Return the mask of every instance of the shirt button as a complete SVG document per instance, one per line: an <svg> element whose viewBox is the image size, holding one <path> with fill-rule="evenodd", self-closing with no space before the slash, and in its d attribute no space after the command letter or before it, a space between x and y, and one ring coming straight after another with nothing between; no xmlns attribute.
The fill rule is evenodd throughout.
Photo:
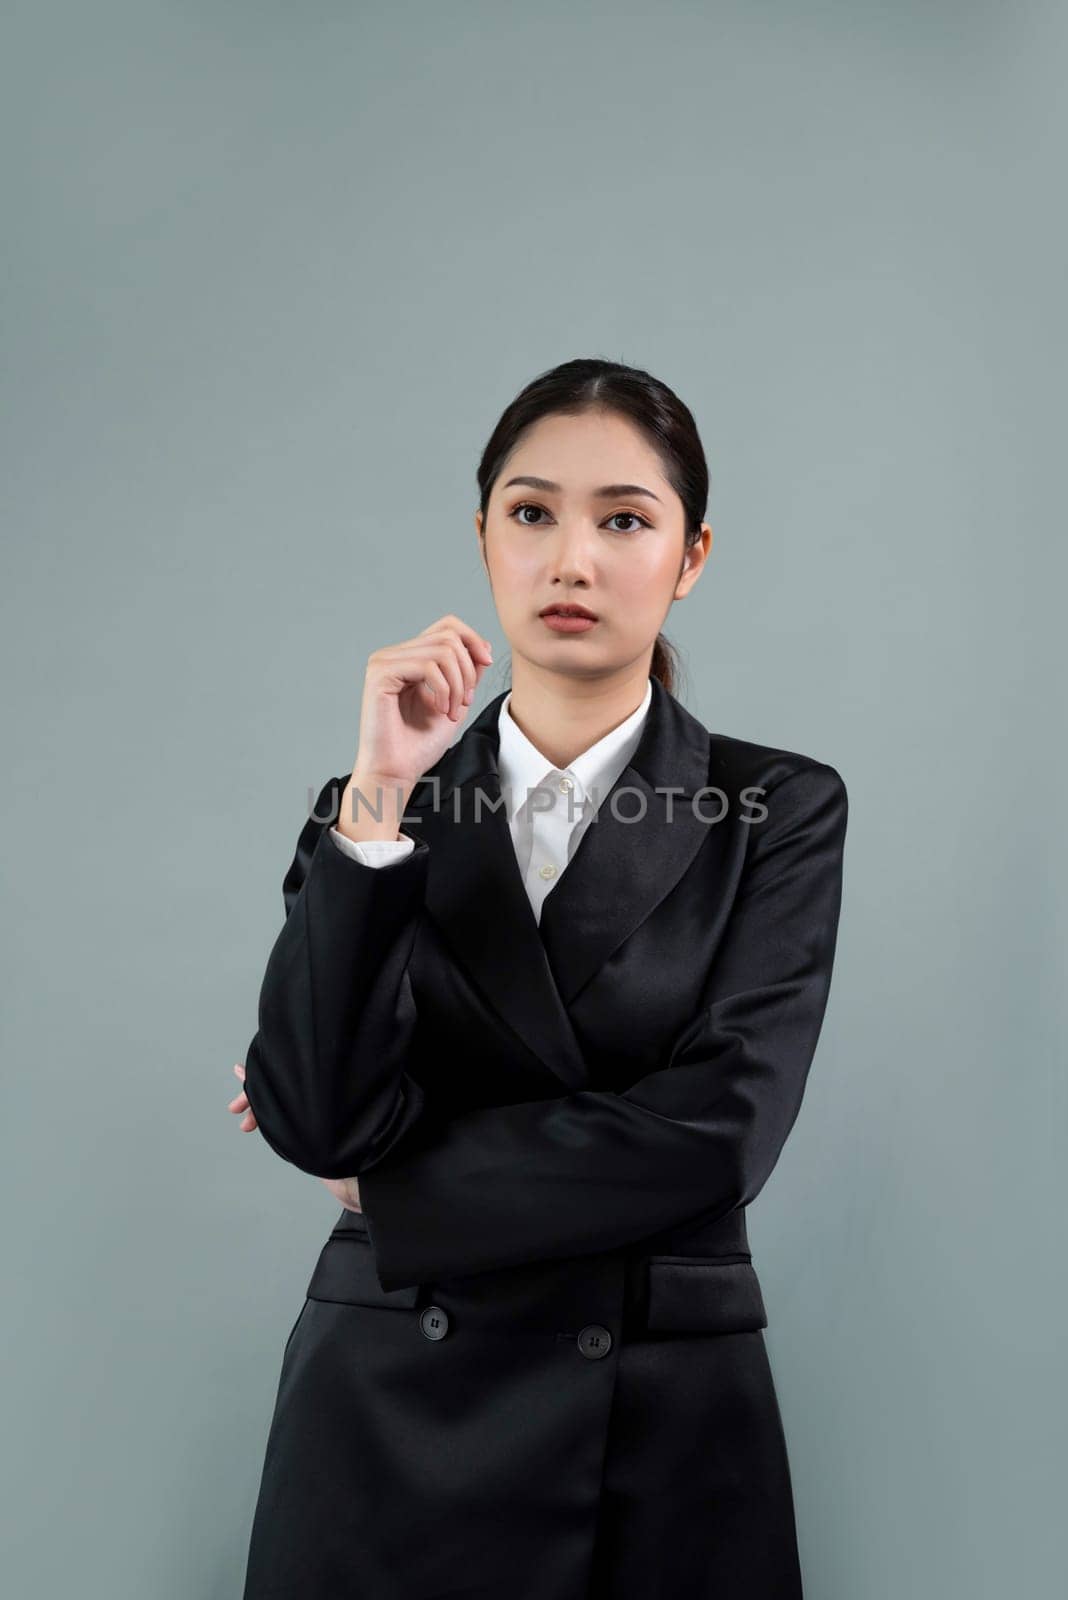
<svg viewBox="0 0 1068 1600"><path fill-rule="evenodd" d="M425 1307L420 1316L420 1328L422 1332L428 1339L438 1340L446 1336L449 1326L449 1318L444 1309L436 1305L432 1304Z"/></svg>
<svg viewBox="0 0 1068 1600"><path fill-rule="evenodd" d="M557 869L555 865L551 864L545 864L539 870L539 875L544 879L552 879L556 874Z"/></svg>
<svg viewBox="0 0 1068 1600"><path fill-rule="evenodd" d="M560 791L565 793L570 791L573 787L573 781L569 778L565 777L560 780L559 785Z"/></svg>
<svg viewBox="0 0 1068 1600"><path fill-rule="evenodd" d="M611 1349L612 1339L610 1331L602 1325L592 1324L583 1328L576 1338L579 1352L588 1359L598 1359L607 1355Z"/></svg>

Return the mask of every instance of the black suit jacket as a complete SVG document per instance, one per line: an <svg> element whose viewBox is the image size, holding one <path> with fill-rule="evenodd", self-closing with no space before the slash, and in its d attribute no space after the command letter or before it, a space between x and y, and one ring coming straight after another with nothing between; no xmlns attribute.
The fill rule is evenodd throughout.
<svg viewBox="0 0 1068 1600"><path fill-rule="evenodd" d="M344 1210L321 1252L286 1345L249 1552L244 1600L360 1595L368 1600L612 1600L801 1600L801 1583L784 1435L762 1333L767 1317L746 1234L746 1207L767 1180L797 1114L827 1001L840 905L847 791L833 767L802 755L710 732L656 681L640 743L535 920L516 861L497 776L497 695L425 777L403 823L416 848L405 860L375 869L347 856L329 833L346 777L325 784L284 881L286 920L269 957L245 1085L265 1140L282 1157L315 1176L358 1176L363 1215Z"/></svg>
<svg viewBox="0 0 1068 1600"><path fill-rule="evenodd" d="M752 1200L766 1181L796 1117L828 998L840 905L847 795L837 770L809 757L710 732L656 681L641 740L536 920L522 882L501 800L496 760L499 694L416 787L403 825L416 849L401 862L372 869L345 856L329 833L347 777L330 779L303 829L283 888L287 919L267 964L256 1036L246 1055L246 1091L265 1140L285 1159L317 1177L357 1176L383 1289L651 1241L665 1230L707 1224Z"/></svg>

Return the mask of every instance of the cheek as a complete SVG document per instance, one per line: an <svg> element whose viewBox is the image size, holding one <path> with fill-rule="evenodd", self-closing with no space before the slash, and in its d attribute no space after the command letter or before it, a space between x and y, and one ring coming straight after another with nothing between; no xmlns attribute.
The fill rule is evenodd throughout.
<svg viewBox="0 0 1068 1600"><path fill-rule="evenodd" d="M640 615L659 618L672 597L676 568L660 559L636 560L620 564L613 578L612 589L624 602L628 611L636 617Z"/></svg>
<svg viewBox="0 0 1068 1600"><path fill-rule="evenodd" d="M517 599L526 599L532 585L540 579L542 563L530 547L524 550L519 548L509 550L506 556L496 562L494 570L496 583L502 593L515 592Z"/></svg>

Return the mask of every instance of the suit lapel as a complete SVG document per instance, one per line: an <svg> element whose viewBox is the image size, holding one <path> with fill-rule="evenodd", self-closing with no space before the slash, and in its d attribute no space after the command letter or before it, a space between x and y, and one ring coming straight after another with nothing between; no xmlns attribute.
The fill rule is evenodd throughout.
<svg viewBox="0 0 1068 1600"><path fill-rule="evenodd" d="M440 805L423 809L410 801L409 813L423 818L415 830L431 847L425 906L450 946L455 959L475 983L488 1007L497 1011L535 1055L569 1087L581 1088L587 1080L582 1054L556 986L536 920L519 871L496 770L484 771L451 785L442 773ZM474 731L474 726L453 749L458 750Z"/></svg>
<svg viewBox="0 0 1068 1600"><path fill-rule="evenodd" d="M632 759L599 806L568 867L542 904L541 933L563 1004L568 1007L616 949L675 887L700 847L712 836L718 842L725 832L704 822L689 802L709 781L709 732L654 678L653 693L642 735Z"/></svg>
<svg viewBox="0 0 1068 1600"><path fill-rule="evenodd" d="M539 929L522 881L501 796L498 764L500 707L507 690L496 696L418 785L405 814L414 834L430 845L426 908L486 1001L560 1080L573 1089L586 1086L589 1074L567 1008L615 950L677 884L703 843L720 850L726 831L696 816L690 800L709 783L709 733L656 679L652 679L652 697L639 743L631 760L600 804L570 863L544 901Z"/></svg>

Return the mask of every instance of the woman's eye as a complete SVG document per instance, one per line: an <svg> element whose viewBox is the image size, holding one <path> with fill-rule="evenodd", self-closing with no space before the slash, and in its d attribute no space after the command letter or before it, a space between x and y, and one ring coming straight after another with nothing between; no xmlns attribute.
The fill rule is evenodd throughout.
<svg viewBox="0 0 1068 1600"><path fill-rule="evenodd" d="M509 514L512 518L518 518L523 526L536 527L540 525L538 522L532 521L520 514L526 511L540 512L544 509L530 502L522 502L513 509ZM619 518L629 519L645 527L652 526L649 522L638 514L627 512L614 513L607 521L611 522ZM613 531L624 532L634 532L635 528L618 528Z"/></svg>
<svg viewBox="0 0 1068 1600"><path fill-rule="evenodd" d="M526 510L540 511L542 508L536 506L531 503L520 503L509 515L513 517L518 517L520 513ZM527 526L537 526L537 524L528 521L524 518L520 517L520 521Z"/></svg>

